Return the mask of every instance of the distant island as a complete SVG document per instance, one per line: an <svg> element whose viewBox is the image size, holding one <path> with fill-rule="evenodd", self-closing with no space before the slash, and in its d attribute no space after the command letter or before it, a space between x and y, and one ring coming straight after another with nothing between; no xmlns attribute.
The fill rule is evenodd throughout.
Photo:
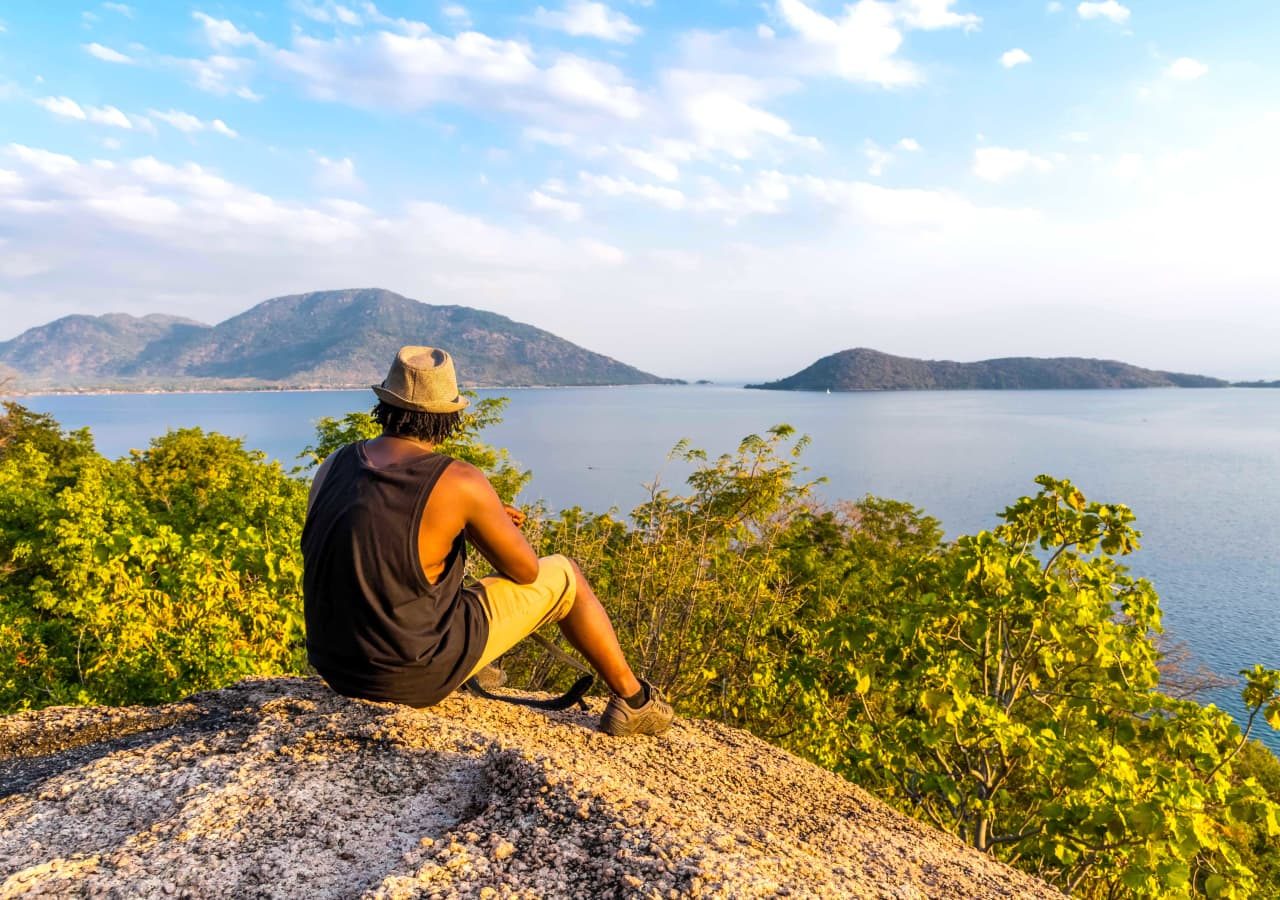
<svg viewBox="0 0 1280 900"><path fill-rule="evenodd" d="M546 331L491 312L455 305L429 305L380 288L313 292L269 299L215 326L166 315L72 315L32 329L0 345L0 378L9 374L18 390L195 390L365 387L382 379L397 349L404 344L438 345L453 353L463 386L573 386L683 383L660 377L583 348Z"/></svg>
<svg viewBox="0 0 1280 900"><path fill-rule="evenodd" d="M1228 387L1230 382L1206 376L1150 370L1115 361L1079 358L1045 358L1013 357L966 363L915 359L890 355L868 348L855 348L827 356L791 376L772 382L745 386L752 389L830 391L985 390L1102 389L1172 387Z"/></svg>

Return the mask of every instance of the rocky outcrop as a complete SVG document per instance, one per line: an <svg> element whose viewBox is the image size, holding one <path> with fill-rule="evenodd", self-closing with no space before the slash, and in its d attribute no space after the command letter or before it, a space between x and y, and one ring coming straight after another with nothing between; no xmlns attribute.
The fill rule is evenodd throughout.
<svg viewBox="0 0 1280 900"><path fill-rule="evenodd" d="M1060 897L1055 891L891 810L842 779L738 731L703 721L682 721L660 738L618 740L593 730L599 710L547 713L459 695L425 711L339 698L314 679L249 679L232 687L156 708L56 708L0 719L0 896L221 897L743 897Z"/></svg>

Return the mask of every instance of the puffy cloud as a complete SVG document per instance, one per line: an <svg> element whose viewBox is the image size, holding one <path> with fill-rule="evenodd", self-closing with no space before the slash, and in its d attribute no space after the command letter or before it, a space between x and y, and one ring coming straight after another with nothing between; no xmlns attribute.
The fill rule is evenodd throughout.
<svg viewBox="0 0 1280 900"><path fill-rule="evenodd" d="M923 78L913 65L896 57L903 40L894 6L872 0L861 0L846 7L842 16L836 19L824 16L799 0L777 0L776 11L781 20L805 42L812 54L809 63L849 81L872 83L887 87L919 83Z"/></svg>
<svg viewBox="0 0 1280 900"><path fill-rule="evenodd" d="M736 224L746 218L753 216L780 214L787 206L792 197L792 189L788 177L778 171L765 171L756 174L753 179L734 188L727 188L715 180L705 177L700 180L701 194L692 205L697 212L718 214L729 224Z"/></svg>
<svg viewBox="0 0 1280 900"><path fill-rule="evenodd" d="M197 11L191 14L201 26L207 41L215 48L263 47L265 43L253 33L244 31L228 20L216 19L203 12Z"/></svg>
<svg viewBox="0 0 1280 900"><path fill-rule="evenodd" d="M894 159L893 155L881 147L873 141L868 140L864 146L864 153L868 161L868 174L875 178L881 176L886 168Z"/></svg>
<svg viewBox="0 0 1280 900"><path fill-rule="evenodd" d="M581 239L577 243L592 259L608 265L618 265L627 261L628 257L625 251L613 245L592 239Z"/></svg>
<svg viewBox="0 0 1280 900"><path fill-rule="evenodd" d="M993 146L979 148L975 151L972 171L978 177L989 182L1000 182L1029 171L1047 172L1054 166L1050 160L1037 156L1026 150Z"/></svg>
<svg viewBox="0 0 1280 900"><path fill-rule="evenodd" d="M102 107L91 107L87 110L90 121L100 124L125 129L130 129L134 128L132 120L117 108L109 105Z"/></svg>
<svg viewBox="0 0 1280 900"><path fill-rule="evenodd" d="M234 139L239 134L221 119L203 120L193 115L173 108L166 112L152 109L147 112L151 118L164 122L179 131L188 134L199 133L207 130L215 132Z"/></svg>
<svg viewBox="0 0 1280 900"><path fill-rule="evenodd" d="M1000 64L1008 70L1022 64L1027 64L1032 61L1032 57L1024 50L1020 48L1013 48L1003 53L1000 58Z"/></svg>
<svg viewBox="0 0 1280 900"><path fill-rule="evenodd" d="M322 2L310 2L310 0L295 0L294 6L301 14L314 21L329 24L336 24L350 26L360 26L363 22L361 16L351 8L329 0Z"/></svg>
<svg viewBox="0 0 1280 900"><path fill-rule="evenodd" d="M65 97L46 97L37 99L36 103L49 112L60 117L86 121L87 115L82 107L72 99Z"/></svg>
<svg viewBox="0 0 1280 900"><path fill-rule="evenodd" d="M406 33L383 30L358 36L319 39L296 34L290 47L259 46L262 59L300 81L314 97L361 106L378 106L415 110L444 102L514 112L533 118L566 119L599 116L634 119L642 112L642 97L617 67L571 54L561 54L546 65L527 44L468 31L453 37L427 32Z"/></svg>
<svg viewBox="0 0 1280 900"><path fill-rule="evenodd" d="M754 78L684 70L672 70L664 75L664 90L668 105L692 140L702 153L722 153L740 160L750 159L763 144L782 142L814 149L821 146L815 138L796 134L788 121L758 105L771 90L766 83Z"/></svg>
<svg viewBox="0 0 1280 900"><path fill-rule="evenodd" d="M459 4L453 3L444 6L441 10L442 15L453 23L462 27L470 27L472 23L468 10L463 6Z"/></svg>
<svg viewBox="0 0 1280 900"><path fill-rule="evenodd" d="M528 197L530 209L539 212L548 213L559 217L567 222L578 222L583 216L583 209L580 203L551 195L540 190L536 190L529 193Z"/></svg>
<svg viewBox="0 0 1280 900"><path fill-rule="evenodd" d="M540 26L564 32L572 36L591 37L610 42L629 43L642 33L642 29L629 19L625 14L615 11L603 3L590 0L569 0L562 9L554 10L538 7L533 16L533 21Z"/></svg>
<svg viewBox="0 0 1280 900"><path fill-rule="evenodd" d="M1177 59L1165 69L1166 76L1172 79L1182 81L1190 81L1199 79L1208 73L1209 68L1206 64L1189 57L1182 57Z"/></svg>
<svg viewBox="0 0 1280 900"><path fill-rule="evenodd" d="M111 48L95 42L82 45L85 51L96 58L106 62L118 64L132 64L134 59Z"/></svg>
<svg viewBox="0 0 1280 900"><path fill-rule="evenodd" d="M315 158L316 168L315 182L321 187L330 190L344 191L361 190L365 185L356 173L354 161L350 158L334 159L318 154Z"/></svg>
<svg viewBox="0 0 1280 900"><path fill-rule="evenodd" d="M88 121L98 124L125 129L132 129L136 123L147 129L151 128L150 123L139 117L131 118L116 107L108 105L100 107L83 107L69 97L43 97L34 101L49 112L59 117L81 121Z"/></svg>
<svg viewBox="0 0 1280 900"><path fill-rule="evenodd" d="M910 137L904 137L898 141L896 146L900 149L909 152L919 152L922 148L918 141Z"/></svg>
<svg viewBox="0 0 1280 900"><path fill-rule="evenodd" d="M976 14L955 12L950 8L956 5L956 0L900 0L897 4L898 14L907 27L916 29L933 30L952 28L961 28L967 31L977 29L983 20Z"/></svg>
<svg viewBox="0 0 1280 900"><path fill-rule="evenodd" d="M1089 20L1103 18L1118 24L1125 24L1131 18L1131 10L1115 0L1086 0L1077 6L1077 13L1083 19Z"/></svg>
<svg viewBox="0 0 1280 900"><path fill-rule="evenodd" d="M635 197L670 210L678 210L684 208L686 201L685 194L676 188L640 183L628 178L581 172L578 179L586 193L590 195L613 197Z"/></svg>

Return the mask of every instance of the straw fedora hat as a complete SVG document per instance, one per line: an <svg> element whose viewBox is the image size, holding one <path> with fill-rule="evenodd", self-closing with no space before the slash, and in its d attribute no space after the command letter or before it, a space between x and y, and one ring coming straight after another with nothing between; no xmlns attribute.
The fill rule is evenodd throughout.
<svg viewBox="0 0 1280 900"><path fill-rule="evenodd" d="M405 346L399 350L386 378L380 385L375 385L371 388L381 400L396 407L417 412L450 413L459 411L468 406L468 400L459 393L453 361L450 355L442 349L422 346Z"/></svg>

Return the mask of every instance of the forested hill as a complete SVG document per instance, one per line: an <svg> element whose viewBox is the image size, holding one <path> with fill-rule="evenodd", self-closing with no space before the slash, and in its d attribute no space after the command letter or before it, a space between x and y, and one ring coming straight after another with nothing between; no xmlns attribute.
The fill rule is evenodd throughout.
<svg viewBox="0 0 1280 900"><path fill-rule="evenodd" d="M1115 361L1079 358L1006 358L967 363L915 359L895 356L864 348L856 348L831 355L788 377L773 382L747 386L755 389L788 390L874 391L903 390L1000 390L1136 388L1159 387L1225 387L1228 382L1210 377L1150 370Z"/></svg>
<svg viewBox="0 0 1280 900"><path fill-rule="evenodd" d="M577 385L665 383L670 381L585 349L544 330L493 313L462 306L428 305L379 288L308 293L270 299L215 326L162 316L70 316L30 330L0 346L0 367L10 369L20 389L115 387L361 387L382 380L397 348L408 343L443 347L454 355L460 379L466 386Z"/></svg>

